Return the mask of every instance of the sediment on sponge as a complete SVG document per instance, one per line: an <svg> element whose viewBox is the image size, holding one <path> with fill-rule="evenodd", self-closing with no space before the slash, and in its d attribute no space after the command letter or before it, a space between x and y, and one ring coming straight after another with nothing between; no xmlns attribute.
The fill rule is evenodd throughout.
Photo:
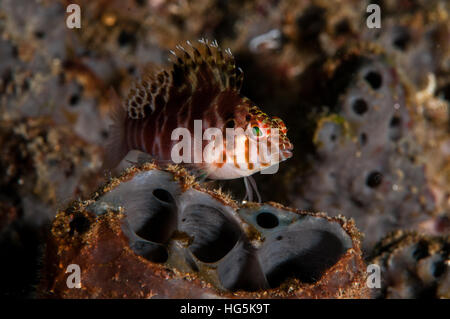
<svg viewBox="0 0 450 319"><path fill-rule="evenodd" d="M62 282L57 270L53 273L46 268L41 289L47 297L92 297L93 291L100 292L101 297L112 297L116 296L137 297L147 296L151 293L166 297L179 298L215 296L229 297L238 296L251 298L270 297L286 298L353 297L369 297L365 284L365 272L359 245L359 234L353 223L341 218L330 218L323 214L305 213L274 203L239 205L221 193L213 190L206 190L194 183L186 183L191 180L185 172L174 167L169 170L160 170L154 164L130 168L120 177L107 184L89 200L77 203L68 209L59 213L54 222L46 256L47 266L54 264L78 263L84 270L84 290L69 290ZM110 283L109 276L116 278L118 282Z"/></svg>

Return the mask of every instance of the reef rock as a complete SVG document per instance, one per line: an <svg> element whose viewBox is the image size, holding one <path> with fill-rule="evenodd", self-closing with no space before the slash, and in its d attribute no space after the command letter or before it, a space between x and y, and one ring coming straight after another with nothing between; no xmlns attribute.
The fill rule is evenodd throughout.
<svg viewBox="0 0 450 319"><path fill-rule="evenodd" d="M450 298L450 261L449 257L450 249L450 236L428 236L412 232L397 231L390 234L376 245L371 262L378 264L381 268L381 287L378 291L377 297L382 298Z"/></svg>

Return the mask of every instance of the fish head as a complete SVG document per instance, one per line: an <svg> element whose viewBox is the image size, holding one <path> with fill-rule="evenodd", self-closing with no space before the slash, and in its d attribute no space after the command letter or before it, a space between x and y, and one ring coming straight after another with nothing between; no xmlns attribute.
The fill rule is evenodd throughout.
<svg viewBox="0 0 450 319"><path fill-rule="evenodd" d="M228 160L232 161L236 167L242 171L244 175L250 175L254 173L265 169L280 162L292 157L293 145L287 137L287 128L283 121L277 117L271 117L262 111L256 106L246 100L247 106L238 108L234 115L225 122L227 155ZM234 134L234 142L232 146L229 145L229 141L233 139Z"/></svg>

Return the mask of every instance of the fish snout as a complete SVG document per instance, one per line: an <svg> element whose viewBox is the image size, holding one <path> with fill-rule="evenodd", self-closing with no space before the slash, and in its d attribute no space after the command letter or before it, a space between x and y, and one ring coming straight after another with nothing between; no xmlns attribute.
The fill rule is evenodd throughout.
<svg viewBox="0 0 450 319"><path fill-rule="evenodd" d="M289 142L287 142L283 144L281 148L281 153L284 159L287 159L293 156L293 144Z"/></svg>

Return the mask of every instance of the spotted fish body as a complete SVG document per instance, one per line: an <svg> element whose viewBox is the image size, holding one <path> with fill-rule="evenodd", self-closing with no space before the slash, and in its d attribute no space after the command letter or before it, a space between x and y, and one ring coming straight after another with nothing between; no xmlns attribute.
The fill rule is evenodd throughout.
<svg viewBox="0 0 450 319"><path fill-rule="evenodd" d="M263 159L258 152L256 161L249 161L249 139L267 142L269 146L276 148L275 159L271 164L279 162L291 156L292 145L286 137L286 127L280 118L270 118L248 99L239 95L243 77L242 69L236 67L233 56L229 50L223 52L216 43L203 40L194 45L188 42L186 48L179 46L173 52L171 70L163 70L157 73L147 73L131 88L124 106L115 96L115 110L112 117L114 122L111 129L110 140L108 144L107 166L114 167L131 150L138 150L149 154L158 161L170 161L173 147L178 141L172 139L172 132L178 128L187 128L194 139L194 120L201 120L202 133L209 128L218 128L223 131L224 151L211 161L191 164L213 179L230 179L248 176L269 166L267 158ZM226 144L227 132L226 128L240 128L246 133L241 137L242 147L230 152ZM192 143L192 157L196 154L203 154L204 149L209 141L201 140ZM243 157L243 161L236 160Z"/></svg>

